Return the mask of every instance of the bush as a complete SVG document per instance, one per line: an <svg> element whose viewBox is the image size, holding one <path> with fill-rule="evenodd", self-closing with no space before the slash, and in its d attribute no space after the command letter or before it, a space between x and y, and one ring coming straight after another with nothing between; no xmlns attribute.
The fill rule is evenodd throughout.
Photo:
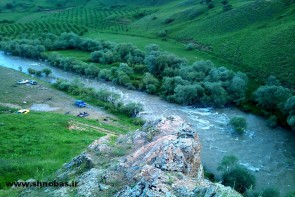
<svg viewBox="0 0 295 197"><path fill-rule="evenodd" d="M188 43L185 47L186 50L190 51L195 49L196 47L194 43Z"/></svg>
<svg viewBox="0 0 295 197"><path fill-rule="evenodd" d="M263 190L261 195L263 196L261 197L280 197L280 194L278 190L273 188L267 188Z"/></svg>
<svg viewBox="0 0 295 197"><path fill-rule="evenodd" d="M174 93L175 91L174 97L176 102L182 104L191 105L195 104L199 104L201 100L204 95L204 90L201 86L197 84L192 84L194 85L179 85L175 88Z"/></svg>
<svg viewBox="0 0 295 197"><path fill-rule="evenodd" d="M234 76L232 80L231 79L230 84L227 90L229 96L231 101L232 101L237 104L239 104L246 100L247 80L248 81L246 76L246 80L242 78L239 76Z"/></svg>
<svg viewBox="0 0 295 197"><path fill-rule="evenodd" d="M228 101L228 96L224 88L223 88L221 83L216 82L210 83L212 82L205 82L204 84L205 94L201 101L206 107L206 105L218 107L223 107Z"/></svg>
<svg viewBox="0 0 295 197"><path fill-rule="evenodd" d="M258 106L260 106L267 110L276 110L284 107L282 106L289 97L291 97L291 93L289 89L281 86L269 85L263 85L265 86L261 86L254 92L254 96L256 103L257 101Z"/></svg>
<svg viewBox="0 0 295 197"><path fill-rule="evenodd" d="M37 71L36 74L38 76L42 76L42 71Z"/></svg>
<svg viewBox="0 0 295 197"><path fill-rule="evenodd" d="M32 75L36 74L37 71L35 69L29 68L28 69L28 73Z"/></svg>
<svg viewBox="0 0 295 197"><path fill-rule="evenodd" d="M121 106L120 110L119 108L120 112L121 112L131 117L136 117L143 109L143 108L142 104L138 103L135 103L131 102L133 103L129 103L125 105Z"/></svg>
<svg viewBox="0 0 295 197"><path fill-rule="evenodd" d="M254 189L256 180L255 177L247 169L241 166L235 166L235 167L228 171L223 173L222 176L222 183L226 186L230 186L234 188L237 191L241 193L243 193L248 189L252 187L253 187Z"/></svg>
<svg viewBox="0 0 295 197"><path fill-rule="evenodd" d="M167 30L164 30L160 31L157 33L158 37L159 37L163 40L166 40L167 39L168 31Z"/></svg>
<svg viewBox="0 0 295 197"><path fill-rule="evenodd" d="M149 73L145 73L144 77L143 78L143 83L147 92L151 94L152 94L156 93L159 85L159 80Z"/></svg>
<svg viewBox="0 0 295 197"><path fill-rule="evenodd" d="M255 179L254 175L251 174L249 170L248 170L244 167L238 164L238 160L236 157L232 156L225 156L222 160L222 161L219 165L218 170L220 170L223 172L222 175L222 183L226 186L230 186L234 188L237 192L244 193L247 189L254 188L255 186L256 179Z"/></svg>
<svg viewBox="0 0 295 197"><path fill-rule="evenodd" d="M246 120L242 117L233 117L232 119L231 117L230 123L236 132L240 133L241 135L244 132L247 127L247 125Z"/></svg>
<svg viewBox="0 0 295 197"><path fill-rule="evenodd" d="M47 68L45 68L41 71L47 76L48 76L52 73L51 69Z"/></svg>

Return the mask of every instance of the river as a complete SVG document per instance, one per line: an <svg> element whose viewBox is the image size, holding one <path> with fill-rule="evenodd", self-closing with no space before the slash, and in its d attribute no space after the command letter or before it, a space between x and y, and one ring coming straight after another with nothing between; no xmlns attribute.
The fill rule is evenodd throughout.
<svg viewBox="0 0 295 197"><path fill-rule="evenodd" d="M45 63L28 59L6 55L0 51L0 65L6 67L18 70L20 65L23 72L27 73L27 68L32 68L40 70L46 67L50 68L52 71L51 77L41 77L40 79L50 82L54 82L56 78L71 80L78 78L87 86L99 89L104 88L119 93L125 102L136 101L142 103L144 107L144 111L140 116L145 119L153 119L159 117L171 115L178 115L191 124L193 128L197 131L202 145L202 163L211 172L218 174L217 168L218 164L225 155L234 155L239 159L240 163L249 169L256 177L256 188L259 190L269 187L276 187L283 195L290 191L295 190L295 134L279 127L274 129L269 128L263 118L251 114L245 113L233 107L220 109L187 107L174 104L165 101L156 96L150 95L143 92L135 91L131 90L105 82L80 77L76 74L63 71L57 68L51 67ZM244 135L237 135L228 124L230 118L238 115L245 118L247 122L248 127ZM17 81L22 79L14 79Z"/></svg>

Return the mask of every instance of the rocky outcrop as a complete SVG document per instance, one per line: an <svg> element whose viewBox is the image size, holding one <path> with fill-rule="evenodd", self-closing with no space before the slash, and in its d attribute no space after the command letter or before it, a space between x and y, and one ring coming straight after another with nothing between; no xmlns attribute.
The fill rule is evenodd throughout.
<svg viewBox="0 0 295 197"><path fill-rule="evenodd" d="M95 141L89 146L87 151L83 153L64 166L58 173L57 180L71 180L75 179L78 183L78 187L65 189L61 188L57 190L46 190L46 194L52 194L52 196L72 196L73 194L79 196L107 196L126 197L141 196L160 197L165 196L169 197L178 196L184 197L203 196L217 197L221 196L234 197L242 196L230 188L217 183L213 183L205 179L201 162L200 154L201 148L197 133L185 122L180 117L174 116L146 123L142 129L117 138L115 142L110 136L106 136Z"/></svg>

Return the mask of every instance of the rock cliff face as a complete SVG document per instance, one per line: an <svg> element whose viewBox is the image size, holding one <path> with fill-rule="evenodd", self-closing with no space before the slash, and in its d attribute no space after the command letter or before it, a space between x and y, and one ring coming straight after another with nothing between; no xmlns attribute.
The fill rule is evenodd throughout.
<svg viewBox="0 0 295 197"><path fill-rule="evenodd" d="M203 196L217 197L221 196L234 197L242 196L230 188L217 183L213 183L205 179L203 173L200 156L201 146L196 132L186 123L180 117L170 117L146 123L142 129L117 138L115 141L113 136L106 136L92 143L85 152L80 155L64 166L57 174L56 181L66 181L75 180L79 183L77 188L73 188L37 189L30 189L23 192L23 196L37 195L50 196L99 196L134 197L139 196L160 197L165 196L169 197L178 196L184 197Z"/></svg>

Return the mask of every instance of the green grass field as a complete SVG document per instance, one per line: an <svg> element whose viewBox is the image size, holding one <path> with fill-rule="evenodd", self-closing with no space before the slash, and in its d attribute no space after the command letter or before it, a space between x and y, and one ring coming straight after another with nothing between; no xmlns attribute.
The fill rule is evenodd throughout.
<svg viewBox="0 0 295 197"><path fill-rule="evenodd" d="M0 181L1 189L5 188L5 182L9 181L26 180L30 178L33 178L37 180L44 180L62 166L62 164L69 161L75 156L82 152L92 141L104 135L105 134L95 131L87 130L83 131L77 130L69 130L69 120L81 121L79 118L52 113L31 112L28 114L1 114L0 129L1 136L0 138L1 146L0 150L1 160L0 165L1 176Z"/></svg>
<svg viewBox="0 0 295 197"><path fill-rule="evenodd" d="M119 134L126 133L139 127L131 124L129 119L119 114L113 120L106 122L80 118L75 116L46 112L31 112L27 114L16 114L17 109L13 108L9 108L6 106L28 108L34 103L39 102L47 98L51 98L56 102L65 102L69 100L59 91L52 89L50 85L35 78L42 87L19 86L15 84L18 79L31 79L31 77L10 69L0 67L0 88L2 92L0 99L0 158L0 196L10 196L13 194L9 191L1 191L5 186L5 182L9 181L26 180L32 178L39 180L49 180L56 170L60 169L64 163L68 162L74 157L78 155L92 142L102 136L104 136L106 131L114 132ZM84 127L72 127L74 121L88 125ZM94 129L88 126L94 126L100 129ZM26 103L22 102L26 99Z"/></svg>

